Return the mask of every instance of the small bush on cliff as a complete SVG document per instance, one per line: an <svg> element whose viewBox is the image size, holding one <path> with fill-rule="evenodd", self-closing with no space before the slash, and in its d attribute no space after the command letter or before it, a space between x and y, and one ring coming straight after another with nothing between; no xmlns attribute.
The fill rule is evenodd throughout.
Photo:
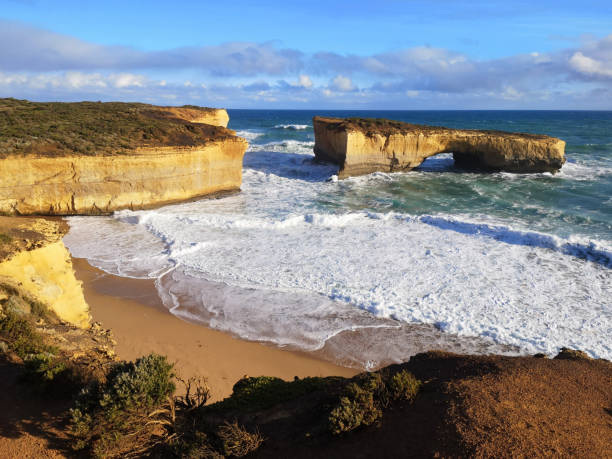
<svg viewBox="0 0 612 459"><path fill-rule="evenodd" d="M223 451L226 456L243 457L252 452L258 449L264 440L262 436L257 432L253 433L249 432L235 421L232 423L227 422L220 427L217 432L217 435L221 442Z"/></svg>
<svg viewBox="0 0 612 459"><path fill-rule="evenodd" d="M368 426L374 424L382 417L383 411L393 400L407 400L412 401L418 392L421 383L409 372L403 370L392 375L377 373L362 374L356 377L356 381L352 382L346 386L344 393L336 407L332 409L328 419L330 431L336 435L348 432L363 426Z"/></svg>
<svg viewBox="0 0 612 459"><path fill-rule="evenodd" d="M77 450L88 449L96 456L114 457L130 452L144 452L166 434L164 427L172 424L174 406L171 397L175 389L173 381L173 365L167 362L166 357L151 354L132 362L117 363L109 372L103 383L94 382L81 392L71 413L72 417L72 431L77 440L75 446Z"/></svg>
<svg viewBox="0 0 612 459"><path fill-rule="evenodd" d="M29 355L47 352L51 350L43 341L42 336L36 332L35 328L25 315L20 314L12 310L6 310L3 316L0 320L0 334L4 340L8 343L9 348L22 359L26 359Z"/></svg>
<svg viewBox="0 0 612 459"><path fill-rule="evenodd" d="M296 378L292 381L288 382L276 377L260 376L262 377L247 377L240 380L234 385L232 396L212 406L215 410L240 410L245 412L266 409L279 403L294 399L309 393L326 387L334 378L307 377L302 379Z"/></svg>
<svg viewBox="0 0 612 459"><path fill-rule="evenodd" d="M394 400L399 400L412 401L416 396L422 383L414 377L414 375L406 370L401 370L393 375L390 379L389 384L389 389L391 396Z"/></svg>
<svg viewBox="0 0 612 459"><path fill-rule="evenodd" d="M374 423L382 417L382 407L386 402L387 398L384 383L381 378L380 374L373 373L363 376L360 381L351 383L346 387L345 391L346 395L340 398L339 404L331 411L329 418L329 424L331 432L336 435L351 431L361 426L366 426Z"/></svg>

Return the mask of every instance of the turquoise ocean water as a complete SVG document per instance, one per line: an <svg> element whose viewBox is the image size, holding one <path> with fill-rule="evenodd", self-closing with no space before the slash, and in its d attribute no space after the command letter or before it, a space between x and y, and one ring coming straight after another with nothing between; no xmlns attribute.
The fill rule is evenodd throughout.
<svg viewBox="0 0 612 459"><path fill-rule="evenodd" d="M244 160L242 192L238 195L138 212L121 211L110 217L92 219L71 218L73 230L65 240L74 255L88 258L92 264L118 275L155 278L161 298L173 314L246 338L315 351L339 334L362 329L390 330L401 325L427 325L450 337L476 338L523 353L538 352L555 353L562 345L583 349L595 356L612 359L612 112L500 111L282 111L230 110L230 127L251 143ZM451 154L437 155L412 172L390 174L380 173L337 181L335 165L314 163L312 115L374 117L457 128L488 129L545 134L565 139L567 162L558 174L479 173L455 168ZM369 367L371 362L409 358L392 353L403 345L392 340L361 359L367 353L356 343L348 350L357 366Z"/></svg>

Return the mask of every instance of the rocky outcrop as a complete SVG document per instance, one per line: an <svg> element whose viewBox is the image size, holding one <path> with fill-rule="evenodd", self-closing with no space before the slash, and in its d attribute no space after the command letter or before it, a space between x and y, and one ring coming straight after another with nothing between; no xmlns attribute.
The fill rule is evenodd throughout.
<svg viewBox="0 0 612 459"><path fill-rule="evenodd" d="M11 99L0 99L0 180L0 213L12 215L45 215L104 214L123 209L141 209L188 200L219 192L239 190L242 176L242 159L248 145L245 139L237 137L234 131L225 128L229 119L226 110L191 106L175 107L161 107L143 104L107 103L36 103Z"/></svg>
<svg viewBox="0 0 612 459"><path fill-rule="evenodd" d="M378 119L342 119L315 117L313 123L315 134L314 154L319 159L340 165L339 178L366 174L377 171L387 172L408 171L420 165L426 158L441 153L453 153L456 163L489 170L525 173L558 171L565 162L564 151L566 142L549 136L496 131L464 130L418 125Z"/></svg>
<svg viewBox="0 0 612 459"><path fill-rule="evenodd" d="M247 147L246 139L231 137L194 147L174 147L140 148L130 154L111 156L10 156L0 160L2 175L0 179L0 212L13 215L94 215L105 214L122 209L143 209L192 199L217 192L239 190L242 177L242 159Z"/></svg>
<svg viewBox="0 0 612 459"><path fill-rule="evenodd" d="M164 109L173 114L178 118L193 123L197 123L223 127L226 128L229 122L229 115L225 109L219 109L209 108L203 109L199 108L195 109L184 107L167 107Z"/></svg>
<svg viewBox="0 0 612 459"><path fill-rule="evenodd" d="M5 300L15 303L15 292L24 292L27 296L48 306L60 319L82 328L90 326L89 308L84 298L81 282L77 280L74 274L70 255L61 238L67 230L67 226L64 222L30 218L0 217L0 305Z"/></svg>

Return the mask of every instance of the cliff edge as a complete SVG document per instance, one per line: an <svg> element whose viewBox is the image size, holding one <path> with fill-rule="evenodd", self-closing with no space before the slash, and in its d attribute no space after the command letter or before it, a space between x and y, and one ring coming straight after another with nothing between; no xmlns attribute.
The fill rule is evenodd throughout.
<svg viewBox="0 0 612 459"><path fill-rule="evenodd" d="M441 153L453 153L456 163L489 170L520 173L557 172L565 162L564 151L566 142L549 136L484 130L464 130L411 124L381 119L349 118L345 119L313 117L315 136L314 152L317 159L333 162L340 166L339 178L366 174L377 171L386 172L408 171L420 165L426 158Z"/></svg>
<svg viewBox="0 0 612 459"><path fill-rule="evenodd" d="M36 103L11 99L0 99L0 213L11 215L46 215L105 214L122 209L142 209L187 200L214 193L240 189L242 175L242 158L249 144L226 127L229 118L225 110L194 107L160 107L142 104L84 102L80 103Z"/></svg>
<svg viewBox="0 0 612 459"><path fill-rule="evenodd" d="M89 308L84 297L81 283L75 277L69 252L61 240L68 229L67 223L61 221L30 218L0 217L0 305L9 302L19 309L22 303L15 292L23 292L27 297L46 305L62 320L82 328L89 327L90 321Z"/></svg>

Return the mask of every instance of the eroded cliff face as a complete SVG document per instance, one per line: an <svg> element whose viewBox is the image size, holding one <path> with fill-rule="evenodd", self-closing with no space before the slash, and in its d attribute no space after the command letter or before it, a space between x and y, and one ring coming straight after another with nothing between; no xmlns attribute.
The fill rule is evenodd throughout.
<svg viewBox="0 0 612 459"><path fill-rule="evenodd" d="M205 111L201 109L194 109L179 107L167 107L166 109L177 116L177 118L193 123L206 124L216 126L227 127L229 120L229 115L225 109L206 109Z"/></svg>
<svg viewBox="0 0 612 459"><path fill-rule="evenodd" d="M0 217L0 297L6 291L15 289L24 292L30 297L45 304L53 310L60 319L82 328L89 327L90 321L89 308L84 298L81 282L76 279L73 270L70 255L61 238L68 229L63 222L29 218Z"/></svg>
<svg viewBox="0 0 612 459"><path fill-rule="evenodd" d="M82 155L60 156L10 156L0 160L2 175L0 179L0 212L13 215L72 215L76 214L95 215L104 214L123 209L142 209L191 199L217 192L239 190L242 177L242 159L248 145L245 139L237 137L226 137L200 146L178 147L139 148L128 154L109 156L90 156Z"/></svg>
<svg viewBox="0 0 612 459"><path fill-rule="evenodd" d="M523 173L532 172L557 172L565 162L564 152L565 141L547 136L491 131L461 130L417 125L381 120L352 119L348 120L315 117L313 121L315 136L315 156L319 159L336 163L340 166L339 178L380 171L384 172L407 171L419 166L426 158L441 153L453 153L456 162L491 170Z"/></svg>

